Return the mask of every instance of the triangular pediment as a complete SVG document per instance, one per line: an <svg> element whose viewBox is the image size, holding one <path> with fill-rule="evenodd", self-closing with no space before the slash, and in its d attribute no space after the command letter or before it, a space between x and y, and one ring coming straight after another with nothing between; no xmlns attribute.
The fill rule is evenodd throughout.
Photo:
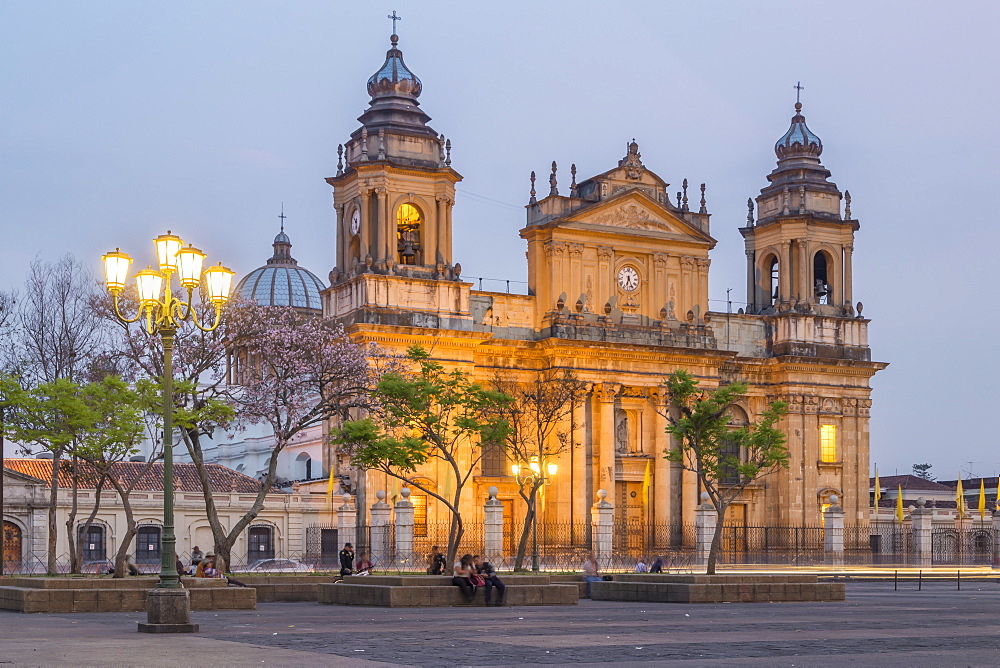
<svg viewBox="0 0 1000 668"><path fill-rule="evenodd" d="M617 228L642 233L658 234L677 239L681 238L714 244L714 239L696 226L674 214L641 190L631 190L577 211L556 223L561 228L584 227L594 227Z"/></svg>

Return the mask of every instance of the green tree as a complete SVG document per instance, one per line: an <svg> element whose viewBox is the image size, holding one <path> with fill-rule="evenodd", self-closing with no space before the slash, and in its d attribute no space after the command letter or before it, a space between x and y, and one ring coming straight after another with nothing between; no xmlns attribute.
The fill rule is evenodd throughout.
<svg viewBox="0 0 1000 668"><path fill-rule="evenodd" d="M912 464L912 474L919 478L930 481L933 481L937 478L931 472L932 465L927 463L920 464Z"/></svg>
<svg viewBox="0 0 1000 668"><path fill-rule="evenodd" d="M447 556L449 563L455 560L465 529L460 510L462 494L482 455L481 443L505 443L509 426L501 411L512 400L506 394L482 386L461 370L447 370L418 344L407 349L407 358L414 368L408 371L389 371L380 378L374 389L369 417L345 422L332 436L351 456L351 463L364 469L381 471L435 498L447 508L451 517ZM418 467L434 460L444 462L449 475L454 476L455 486L450 497L424 483L415 476Z"/></svg>
<svg viewBox="0 0 1000 668"><path fill-rule="evenodd" d="M787 405L780 401L771 402L760 415L757 421L736 429L729 426L731 408L747 394L748 386L744 383L731 383L709 391L700 390L696 379L683 369L672 373L665 382L669 403L667 432L675 437L677 445L666 452L666 458L681 465L685 469L695 472L703 490L707 493L717 513L717 520L707 564L707 574L715 574L726 510L748 485L788 466L789 455L784 434L775 426L787 411Z"/></svg>

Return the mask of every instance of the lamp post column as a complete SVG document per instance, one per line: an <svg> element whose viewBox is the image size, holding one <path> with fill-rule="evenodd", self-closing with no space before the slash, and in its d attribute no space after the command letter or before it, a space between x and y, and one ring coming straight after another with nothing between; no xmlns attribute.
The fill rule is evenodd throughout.
<svg viewBox="0 0 1000 668"><path fill-rule="evenodd" d="M162 329L160 333L163 350L163 384L162 388L163 418L164 503L163 532L161 543L161 570L157 587L171 589L180 588L180 577L177 572L175 559L176 543L174 528L174 488L172 460L173 434L172 420L173 398L172 357L175 329Z"/></svg>

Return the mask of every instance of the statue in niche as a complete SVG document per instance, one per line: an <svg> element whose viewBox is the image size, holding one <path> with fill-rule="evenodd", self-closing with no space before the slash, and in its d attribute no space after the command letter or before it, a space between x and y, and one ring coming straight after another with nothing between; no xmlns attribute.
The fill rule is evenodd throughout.
<svg viewBox="0 0 1000 668"><path fill-rule="evenodd" d="M628 416L626 412L621 409L616 409L616 423L615 436L616 452L620 454L626 454L630 451Z"/></svg>

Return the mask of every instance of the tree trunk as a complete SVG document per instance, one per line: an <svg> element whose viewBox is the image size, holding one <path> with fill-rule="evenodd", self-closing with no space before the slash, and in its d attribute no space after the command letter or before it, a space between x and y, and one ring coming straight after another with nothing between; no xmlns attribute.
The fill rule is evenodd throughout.
<svg viewBox="0 0 1000 668"><path fill-rule="evenodd" d="M531 534L531 530L535 518L537 497L537 486L534 486L530 494L526 496L522 495L525 500L527 505L527 509L524 522L518 544L518 548L514 566L514 570L518 571L523 569L523 563L527 548L527 544Z"/></svg>
<svg viewBox="0 0 1000 668"><path fill-rule="evenodd" d="M50 495L48 512L47 571L47 575L56 575L58 570L57 565L57 532L56 507L58 496L58 475L60 463L59 456L62 451L54 451L53 456L50 478Z"/></svg>
<svg viewBox="0 0 1000 668"><path fill-rule="evenodd" d="M452 517L451 526L449 534L448 561L449 564L454 564L457 559L457 555L464 532L464 524L462 520L459 508L461 493L464 487L459 477L456 484L456 490L454 498L454 503L451 509Z"/></svg>
<svg viewBox="0 0 1000 668"><path fill-rule="evenodd" d="M101 502L101 496L105 479L103 475L99 480L95 490L95 498L94 507L81 528L81 531L74 537L72 533L72 528L70 528L70 539L71 546L74 542L78 544L75 557L73 574L82 572L83 542L99 510ZM68 526L72 526L68 521Z"/></svg>
<svg viewBox="0 0 1000 668"><path fill-rule="evenodd" d="M110 477L111 483L121 499L126 518L127 528L125 533L121 540L115 555L113 578L124 578L127 573L126 558L132 541L137 533L137 529L133 511L130 502L130 490L125 490L117 479ZM161 550L162 548L162 533L161 535Z"/></svg>
<svg viewBox="0 0 1000 668"><path fill-rule="evenodd" d="M712 541L709 554L706 573L708 575L712 575L716 574L716 568L724 526L724 519L727 506L722 506L721 508L717 506L717 519Z"/></svg>
<svg viewBox="0 0 1000 668"><path fill-rule="evenodd" d="M74 534L73 530L78 509L78 486L79 480L78 475L77 458L75 454L73 457L72 470L71 505L66 524L68 541L70 565L70 574L79 574L82 566L82 556L80 548L82 547L82 536L78 534Z"/></svg>

